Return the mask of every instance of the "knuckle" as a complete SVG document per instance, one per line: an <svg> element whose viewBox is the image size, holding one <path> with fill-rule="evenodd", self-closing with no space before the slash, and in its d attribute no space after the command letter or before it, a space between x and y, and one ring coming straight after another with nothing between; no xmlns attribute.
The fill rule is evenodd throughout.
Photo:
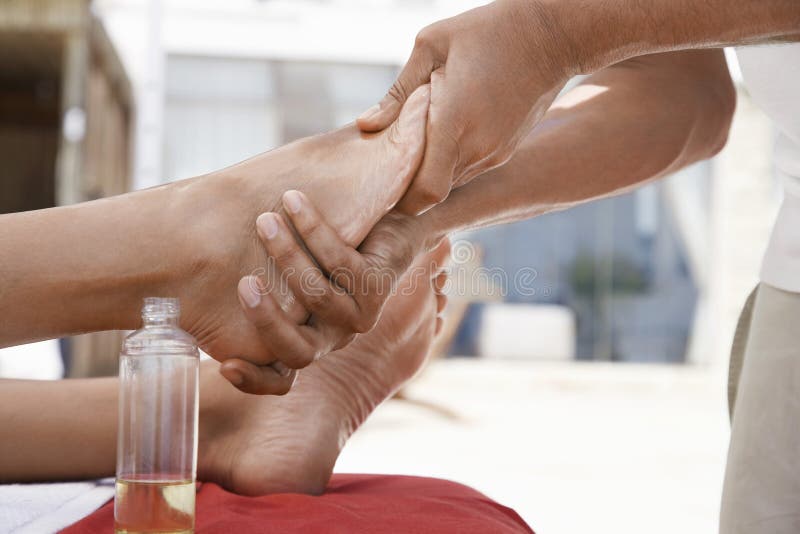
<svg viewBox="0 0 800 534"><path fill-rule="evenodd" d="M251 317L251 322L258 331L273 329L275 325L275 320L272 314L256 311Z"/></svg>
<svg viewBox="0 0 800 534"><path fill-rule="evenodd" d="M432 39L432 30L431 26L429 26L424 28L418 32L415 38L414 45L414 49L417 50L427 48L430 46Z"/></svg>
<svg viewBox="0 0 800 534"><path fill-rule="evenodd" d="M415 37L414 46L414 51L426 51L434 49L436 42L440 40L440 36L444 37L446 31L443 27L442 21L439 21L422 28Z"/></svg>
<svg viewBox="0 0 800 534"><path fill-rule="evenodd" d="M310 311L318 313L323 313L329 310L333 307L333 298L332 291L328 288L313 288L313 290L304 292L305 293L303 299L305 304Z"/></svg>
<svg viewBox="0 0 800 534"><path fill-rule="evenodd" d="M273 259L279 264L286 264L293 263L297 258L300 252L298 248L294 244L290 244L280 249L275 251L272 255Z"/></svg>
<svg viewBox="0 0 800 534"><path fill-rule="evenodd" d="M326 268L330 273L330 279L339 287L345 289L350 288L356 285L356 281L358 277L356 270L345 266L343 263L339 263L334 266L326 266Z"/></svg>
<svg viewBox="0 0 800 534"><path fill-rule="evenodd" d="M335 265L349 272L356 272L359 268L358 257L352 254L352 249L338 248L333 254Z"/></svg>
<svg viewBox="0 0 800 534"><path fill-rule="evenodd" d="M313 237L319 234L319 233L322 228L322 222L316 217L310 214L309 214L299 220L297 227L298 232L305 238Z"/></svg>
<svg viewBox="0 0 800 534"><path fill-rule="evenodd" d="M396 250L395 249L389 259L389 264L396 272L403 272L412 262L416 254L415 247L409 241L405 241L400 243Z"/></svg>
<svg viewBox="0 0 800 534"><path fill-rule="evenodd" d="M338 247L329 251L324 258L320 258L320 260L327 271L331 274L334 281L338 283L337 278L343 276L345 283L354 269L349 255Z"/></svg>
<svg viewBox="0 0 800 534"><path fill-rule="evenodd" d="M387 94L389 97L397 102L401 102L405 101L408 93L406 88L405 88L402 80L398 78L389 90Z"/></svg>

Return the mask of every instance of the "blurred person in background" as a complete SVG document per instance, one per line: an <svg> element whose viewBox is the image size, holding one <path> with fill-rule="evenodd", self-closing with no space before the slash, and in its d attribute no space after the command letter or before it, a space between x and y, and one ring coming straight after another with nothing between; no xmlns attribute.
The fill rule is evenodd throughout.
<svg viewBox="0 0 800 534"><path fill-rule="evenodd" d="M353 308L375 320L388 293L371 284L354 284L370 269L403 273L417 253L428 249L450 231L527 217L629 189L716 153L724 145L735 99L721 51L674 52L678 50L740 45L739 60L753 97L773 119L779 131L774 163L785 184L785 197L764 259L760 283L745 305L731 358L729 402L732 416L732 434L724 486L720 532L800 533L800 431L795 423L800 416L800 335L793 324L800 316L800 43L800 4L795 0L713 0L699 3L668 0L595 2L580 0L501 0L422 29L410 58L387 95L357 120L363 132L378 132L392 123L407 95L423 84L431 84L431 97L424 158L397 210L380 221L358 250L347 246L301 194L292 199L285 212L317 263L333 282L328 298L317 298L310 309L321 340L341 333L340 343L354 331ZM272 223L282 228L267 246L286 270L310 264L277 215ZM590 72L594 74L550 105L570 78ZM307 354L320 354L305 340L295 346Z"/></svg>

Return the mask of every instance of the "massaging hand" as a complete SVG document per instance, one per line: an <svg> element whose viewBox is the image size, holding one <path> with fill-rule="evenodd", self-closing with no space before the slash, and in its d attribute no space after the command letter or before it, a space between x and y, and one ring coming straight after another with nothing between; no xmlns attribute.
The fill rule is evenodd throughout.
<svg viewBox="0 0 800 534"><path fill-rule="evenodd" d="M352 340L356 334L370 331L379 320L384 303L395 291L398 281L424 253L436 249L442 239L431 239L415 217L391 212L378 222L357 250L346 244L325 220L305 195L298 192L288 192L299 197L299 205L295 211L284 203L287 220L279 216L280 230L275 238L262 240L266 251L276 262L272 280L251 280L255 284L267 284L262 289L266 296L268 288L284 283L296 294L303 292L302 302L312 318L302 326L293 321L267 295L264 304L257 308L243 308L248 318L260 327L262 335L281 362L293 368L305 367L334 347L341 348ZM431 282L424 277L435 276L437 292L446 278L442 274L443 266L416 266L410 274L413 285ZM307 253L289 230L290 224L308 249Z"/></svg>
<svg viewBox="0 0 800 534"><path fill-rule="evenodd" d="M430 83L432 92L428 118L426 150L422 164L398 208L404 213L417 214L444 200L452 188L462 185L476 176L509 160L518 144L540 119L569 77L567 46L557 38L562 35L539 6L537 0L499 0L488 5L436 23L423 29L418 35L410 58L392 87L380 103L366 111L356 122L362 131L372 132L384 129L394 121L407 97L420 85Z"/></svg>

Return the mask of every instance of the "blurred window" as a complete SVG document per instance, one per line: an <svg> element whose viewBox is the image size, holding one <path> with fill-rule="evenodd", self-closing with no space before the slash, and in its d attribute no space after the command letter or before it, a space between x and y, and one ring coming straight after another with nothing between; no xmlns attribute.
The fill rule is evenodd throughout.
<svg viewBox="0 0 800 534"><path fill-rule="evenodd" d="M170 179L186 178L226 166L280 144L281 139L279 113L276 103L275 81L272 67L268 62L237 59L213 59L177 56L168 59L166 77L164 175Z"/></svg>
<svg viewBox="0 0 800 534"><path fill-rule="evenodd" d="M330 64L309 62L286 62L251 59L213 58L173 55L168 58L166 75L164 175L170 179L178 179L205 173L228 165L293 140L332 129L351 122L365 109L381 98L396 77L397 67L389 66Z"/></svg>

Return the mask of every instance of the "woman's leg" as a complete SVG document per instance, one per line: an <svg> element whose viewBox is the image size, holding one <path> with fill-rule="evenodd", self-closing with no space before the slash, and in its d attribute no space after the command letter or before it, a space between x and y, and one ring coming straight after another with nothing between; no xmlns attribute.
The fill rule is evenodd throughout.
<svg viewBox="0 0 800 534"><path fill-rule="evenodd" d="M257 329L245 319L237 298L236 285L242 276L259 270L269 275L271 267L256 234L255 220L264 211L279 211L283 191L296 188L310 196L349 243L355 246L403 194L422 158L429 93L426 87L413 94L398 122L382 133L366 135L353 126L295 142L220 171L208 175L126 195L66 207L0 216L0 347L89 331L137 328L142 297L160 295L181 297L183 311L182 326L196 336L202 348L219 361L236 355L264 365L274 359L260 339ZM286 293L278 296L297 322L306 320L306 314Z"/></svg>
<svg viewBox="0 0 800 534"><path fill-rule="evenodd" d="M256 396L239 392L219 375L217 362L204 362L201 366L198 476L203 480L215 481L238 493L259 494L278 491L316 493L323 491L343 444L377 406L417 372L422 365L435 330L437 310L443 308L443 296L435 294L434 279L448 252L445 244L421 263L428 277L405 277L374 330L302 371L293 389L286 396ZM116 457L117 378L103 378L56 381L0 380L0 481L9 482L105 477L113 475Z"/></svg>
<svg viewBox="0 0 800 534"><path fill-rule="evenodd" d="M22 482L42 480L62 480L111 476L114 471L116 452L117 378L77 379L56 381L0 380L0 482Z"/></svg>
<svg viewBox="0 0 800 534"><path fill-rule="evenodd" d="M762 283L755 297L742 370L733 412L732 429L723 493L720 527L721 534L787 534L800 532L800 330L796 324L800 318L800 294L785 292Z"/></svg>

